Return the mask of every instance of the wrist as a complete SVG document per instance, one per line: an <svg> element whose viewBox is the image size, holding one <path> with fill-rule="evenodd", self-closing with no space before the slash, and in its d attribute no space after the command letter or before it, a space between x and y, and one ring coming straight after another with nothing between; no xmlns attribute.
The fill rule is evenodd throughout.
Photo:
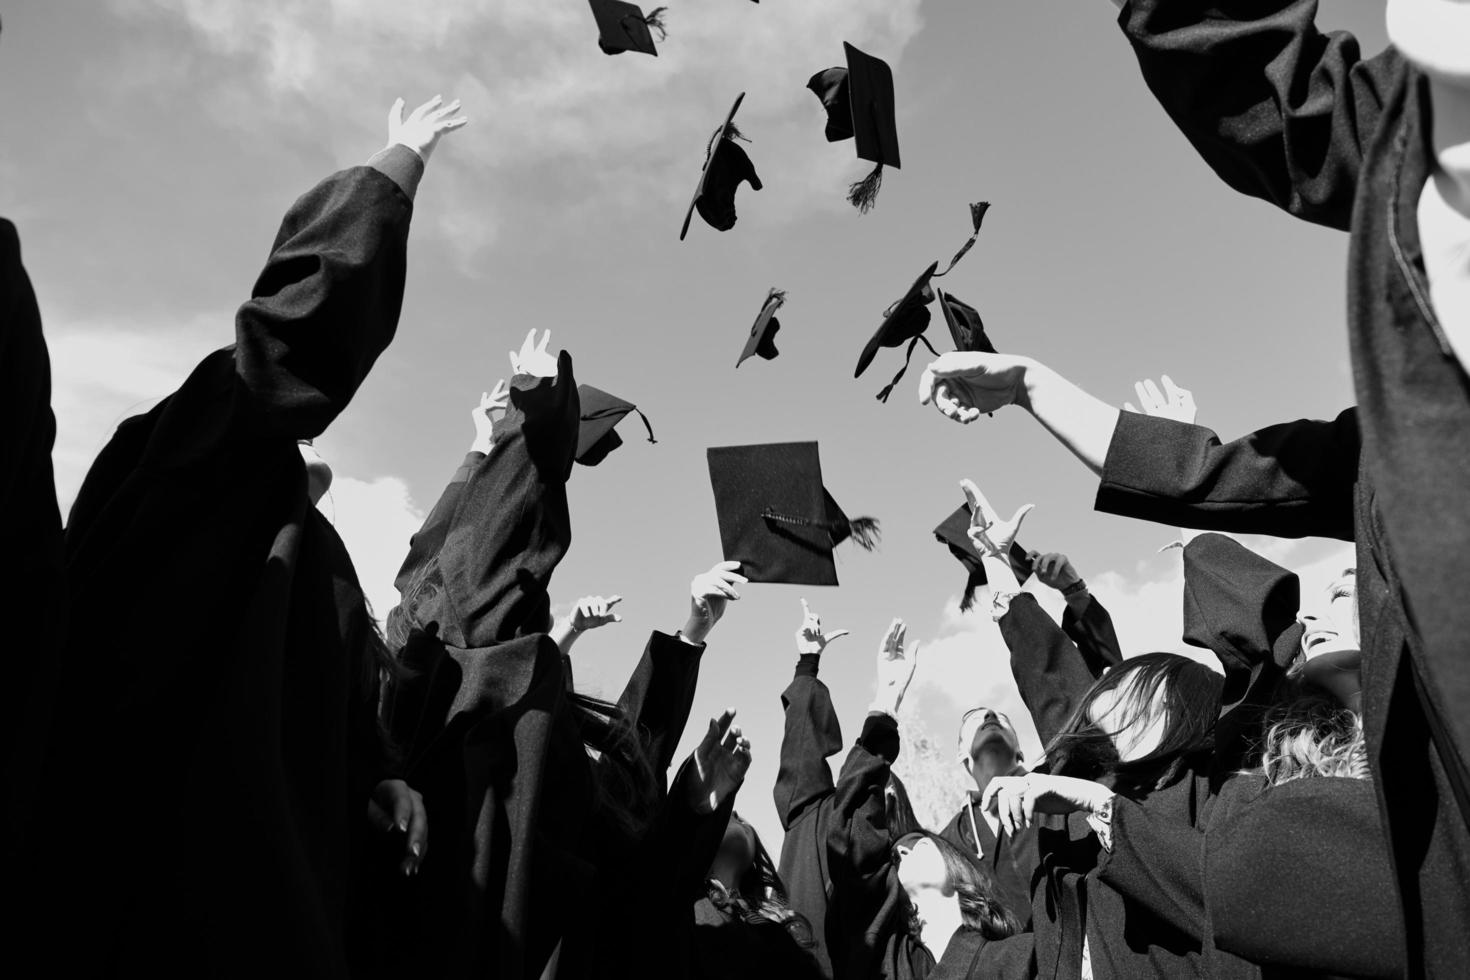
<svg viewBox="0 0 1470 980"><path fill-rule="evenodd" d="M684 641L696 646L704 644L713 624L699 617L691 617L678 634Z"/></svg>
<svg viewBox="0 0 1470 980"><path fill-rule="evenodd" d="M1022 358L1020 370L1021 374L1017 387L1015 404L1034 415L1034 403L1038 395L1044 393L1049 375L1055 376L1053 371L1031 358Z"/></svg>
<svg viewBox="0 0 1470 980"><path fill-rule="evenodd" d="M1085 580L1078 578L1078 579L1059 590L1064 598L1071 600L1075 597L1085 598L1088 594L1088 588Z"/></svg>

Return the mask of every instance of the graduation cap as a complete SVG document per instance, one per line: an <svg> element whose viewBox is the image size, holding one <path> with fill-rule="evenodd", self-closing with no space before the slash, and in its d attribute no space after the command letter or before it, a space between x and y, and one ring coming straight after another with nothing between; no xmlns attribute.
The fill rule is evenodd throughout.
<svg viewBox="0 0 1470 980"><path fill-rule="evenodd" d="M814 585L838 585L833 550L849 537L866 550L873 549L879 536L878 522L870 517L849 519L823 485L818 445L815 441L710 448L706 451L725 560L741 562L741 572L751 581Z"/></svg>
<svg viewBox="0 0 1470 980"><path fill-rule="evenodd" d="M663 17L668 7L658 7L646 16L638 5L620 0L589 0L600 32L598 45L605 54L613 55L631 51L657 56L652 33L657 30L660 40L666 39Z"/></svg>
<svg viewBox="0 0 1470 980"><path fill-rule="evenodd" d="M651 427L645 415L633 404L586 384L578 386L580 406L580 422L575 460L585 465L595 466L623 443L615 428L629 412L636 412L647 429L649 443L656 443Z"/></svg>
<svg viewBox="0 0 1470 980"><path fill-rule="evenodd" d="M977 310L954 296L941 290L936 290L938 303L944 316L956 349L960 351L993 353L997 352L985 331L983 323Z"/></svg>
<svg viewBox="0 0 1470 980"><path fill-rule="evenodd" d="M930 280L947 275L971 248L977 238L983 218L989 207L988 201L969 204L973 232L942 272L938 270L938 262L931 263L899 301L891 305L884 313L884 319L861 353L853 377L859 377L871 362L880 347L898 347L909 341L902 367L876 397L885 403L894 387L905 374L916 345L921 342L937 357L938 353L925 335L931 317L927 305L937 297ZM953 309L946 304L940 304L958 350L994 350L985 336L977 311L950 296L949 303L959 305ZM987 347L972 346L982 341Z"/></svg>
<svg viewBox="0 0 1470 980"><path fill-rule="evenodd" d="M781 327L774 314L784 304L786 292L772 287L752 327L745 346L737 362L736 367L753 355L769 360L774 359L779 353L774 343L774 337Z"/></svg>
<svg viewBox="0 0 1470 980"><path fill-rule="evenodd" d="M974 605L976 591L988 582L982 560L983 556L971 540L968 533L971 523L971 513L967 502L961 506L933 530L936 539L947 546L950 552L967 570L967 580L960 607L962 611L969 611ZM1008 553L1009 562L1019 583L1024 584L1032 574L1032 566L1026 550L1014 541Z"/></svg>
<svg viewBox="0 0 1470 980"><path fill-rule="evenodd" d="M807 87L819 98L827 113L825 133L828 143L854 138L857 157L876 164L868 176L850 185L847 199L864 214L872 208L881 185L882 171L885 165L897 168L901 166L896 125L894 85L891 69L885 62L843 42L847 65L819 71L810 78Z"/></svg>
<svg viewBox="0 0 1470 980"><path fill-rule="evenodd" d="M744 149L736 141L745 138L732 121L744 98L743 91L736 98L725 121L711 137L699 181L681 227L680 240L684 240L693 213L696 209L707 224L719 231L728 231L737 221L734 203L735 193L741 183L748 181L754 190L760 191L763 185Z"/></svg>

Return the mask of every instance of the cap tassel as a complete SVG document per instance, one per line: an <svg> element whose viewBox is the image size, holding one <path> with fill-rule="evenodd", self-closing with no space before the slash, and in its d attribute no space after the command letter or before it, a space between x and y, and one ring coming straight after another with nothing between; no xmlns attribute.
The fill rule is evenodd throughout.
<svg viewBox="0 0 1470 980"><path fill-rule="evenodd" d="M935 357L940 356L923 334L919 334L911 340L906 351L904 363L888 385L883 388L876 397L879 401L885 403L895 386L904 376L908 368L915 347L921 340Z"/></svg>
<svg viewBox="0 0 1470 980"><path fill-rule="evenodd" d="M643 20L650 30L657 32L660 41L666 40L667 36L665 24L665 16L668 9L665 5L653 9Z"/></svg>
<svg viewBox="0 0 1470 980"><path fill-rule="evenodd" d="M642 421L648 434L648 442L652 444L657 444L657 440L654 436L650 423L646 415L639 409L635 407L634 410Z"/></svg>
<svg viewBox="0 0 1470 980"><path fill-rule="evenodd" d="M851 539L860 547L867 551L873 551L882 535L879 523L875 518L865 516L849 520L849 531Z"/></svg>
<svg viewBox="0 0 1470 980"><path fill-rule="evenodd" d="M865 214L869 212L875 204L882 182L883 167L882 163L878 163L868 175L860 180L850 184L847 197L848 201L858 209L860 213Z"/></svg>
<svg viewBox="0 0 1470 980"><path fill-rule="evenodd" d="M978 236L984 216L990 206L988 202L970 203L973 232L953 257L947 267L941 272L935 273L934 278L942 277L952 270L974 245Z"/></svg>

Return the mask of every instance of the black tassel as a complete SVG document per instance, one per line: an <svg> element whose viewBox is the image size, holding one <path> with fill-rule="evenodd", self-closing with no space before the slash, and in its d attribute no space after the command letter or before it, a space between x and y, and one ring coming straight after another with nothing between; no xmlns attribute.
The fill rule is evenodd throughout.
<svg viewBox="0 0 1470 980"><path fill-rule="evenodd" d="M642 421L648 434L648 441L652 444L657 444L657 440L654 436L650 423L646 415L639 409L635 408L634 410L638 415Z"/></svg>
<svg viewBox="0 0 1470 980"><path fill-rule="evenodd" d="M644 18L644 22L651 31L657 31L660 41L666 40L667 36L665 24L665 15L668 9L667 7L657 7Z"/></svg>
<svg viewBox="0 0 1470 980"><path fill-rule="evenodd" d="M876 398L881 402L885 403L896 385L904 376L908 368L915 347L921 340L935 357L940 356L923 334L919 334L912 339L908 346L903 364L890 383L881 390Z"/></svg>
<svg viewBox="0 0 1470 980"><path fill-rule="evenodd" d="M849 525L850 536L857 545L867 551L873 551L881 537L880 523L872 517L859 517L850 520Z"/></svg>
<svg viewBox="0 0 1470 980"><path fill-rule="evenodd" d="M882 182L883 165L879 162L867 176L858 181L852 183L849 187L847 198L862 214L869 213L876 201Z"/></svg>

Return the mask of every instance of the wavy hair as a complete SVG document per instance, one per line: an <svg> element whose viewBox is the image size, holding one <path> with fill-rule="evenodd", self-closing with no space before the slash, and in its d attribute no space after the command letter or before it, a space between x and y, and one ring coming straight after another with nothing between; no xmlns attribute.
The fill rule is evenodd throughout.
<svg viewBox="0 0 1470 980"><path fill-rule="evenodd" d="M749 925L773 924L781 926L799 947L810 950L817 944L811 923L804 915L789 906L786 892L774 862L754 827L732 811L731 818L739 823L750 833L753 843L753 859L737 880L733 893L727 891L714 878L709 881L708 896L716 908L734 915Z"/></svg>
<svg viewBox="0 0 1470 980"><path fill-rule="evenodd" d="M946 883L956 894L964 923L988 940L1004 939L1021 931L1021 924L1017 917L995 897L992 879L975 859L941 836L926 830L917 830L901 836L893 843L894 867L898 864L897 852L900 847L913 848L914 843L921 839L930 840L939 851L946 872ZM920 935L917 909L910 903L908 925L910 934L918 941Z"/></svg>
<svg viewBox="0 0 1470 980"><path fill-rule="evenodd" d="M1264 776L1268 786L1275 787L1301 778L1328 777L1371 779L1364 728L1360 714L1342 706L1332 698L1316 694L1306 694L1274 707L1267 715L1261 747L1262 760L1258 772Z"/></svg>
<svg viewBox="0 0 1470 980"><path fill-rule="evenodd" d="M1215 725L1219 715L1223 678L1192 659L1171 653L1149 653L1126 659L1095 682L1045 750L1049 772L1093 780L1111 780L1119 792L1157 790L1176 781L1195 757L1213 750ZM1156 709L1166 718L1165 732L1157 748L1143 758L1126 762L1119 759L1113 737L1135 725L1151 723ZM1131 686L1116 710L1121 717L1111 732L1091 722L1089 711L1102 694L1115 692L1126 683ZM1162 692L1162 709L1154 708Z"/></svg>

